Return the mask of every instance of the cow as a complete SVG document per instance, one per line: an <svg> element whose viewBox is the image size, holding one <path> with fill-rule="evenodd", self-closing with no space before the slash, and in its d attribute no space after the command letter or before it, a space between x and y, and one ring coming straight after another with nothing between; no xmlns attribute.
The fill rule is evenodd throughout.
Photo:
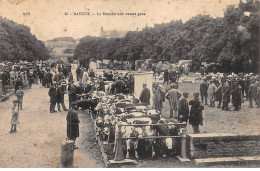
<svg viewBox="0 0 260 171"><path fill-rule="evenodd" d="M157 157L161 155L166 156L166 155L177 154L180 152L180 139L176 138L166 138L164 139L156 139L155 141L154 150L155 148L155 153L157 156ZM155 129L156 129L156 134L159 136L179 136L180 126L172 125L167 125L165 124L170 124L175 122L170 122L164 119L162 119L158 121L159 122L157 123L162 125L157 125Z"/></svg>
<svg viewBox="0 0 260 171"><path fill-rule="evenodd" d="M82 111L86 110L87 109L91 110L93 113L95 110L95 109L99 102L99 99L98 98L94 99L83 99L75 101L76 107L77 105L77 111L80 107Z"/></svg>
<svg viewBox="0 0 260 171"><path fill-rule="evenodd" d="M145 137L155 136L155 130L151 129L151 126L126 126L129 124L151 124L152 122L151 118L145 117L141 117L143 118L131 118L127 119L127 122L122 122L122 137L125 138L124 143L125 143L125 147L124 148L126 152L126 158L130 158L130 153L131 155L134 151L134 154L137 159L147 157L151 157L153 154L153 140L149 139L142 139ZM132 139L127 139L127 138L131 138Z"/></svg>

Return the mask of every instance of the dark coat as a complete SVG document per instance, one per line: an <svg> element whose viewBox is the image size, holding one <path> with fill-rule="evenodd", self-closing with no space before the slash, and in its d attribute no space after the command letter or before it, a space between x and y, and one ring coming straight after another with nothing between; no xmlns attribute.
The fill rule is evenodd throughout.
<svg viewBox="0 0 260 171"><path fill-rule="evenodd" d="M164 81L168 81L169 79L169 72L168 71L164 71Z"/></svg>
<svg viewBox="0 0 260 171"><path fill-rule="evenodd" d="M187 121L189 117L189 109L188 102L186 98L181 98L179 102L178 115L178 116L179 121L181 116L184 118L182 119L181 120Z"/></svg>
<svg viewBox="0 0 260 171"><path fill-rule="evenodd" d="M150 105L150 90L148 88L144 88L141 93L139 98L141 102L147 104L145 105Z"/></svg>
<svg viewBox="0 0 260 171"><path fill-rule="evenodd" d="M73 109L71 109L68 113L67 118L66 116L67 124L67 137L70 139L77 139L75 138L79 137L79 126L80 120L79 122L77 111Z"/></svg>
<svg viewBox="0 0 260 171"><path fill-rule="evenodd" d="M222 86L220 85L216 90L216 94L215 92L216 96L216 100L218 101L222 101Z"/></svg>
<svg viewBox="0 0 260 171"><path fill-rule="evenodd" d="M77 90L75 85L71 85L73 86L69 85L68 89L69 93L69 99L73 102L74 100L75 102L77 98L76 93L77 95Z"/></svg>
<svg viewBox="0 0 260 171"><path fill-rule="evenodd" d="M190 115L189 122L192 125L203 125L203 121L202 110L204 110L204 107L201 102L197 99L196 100L194 99L189 101L189 105L191 105Z"/></svg>
<svg viewBox="0 0 260 171"><path fill-rule="evenodd" d="M242 90L241 86L237 85L239 86L235 86L232 93L232 100L234 105L240 105L242 102Z"/></svg>
<svg viewBox="0 0 260 171"><path fill-rule="evenodd" d="M55 103L57 100L57 91L55 87L53 86L51 87L50 88L48 94L50 97L50 103Z"/></svg>
<svg viewBox="0 0 260 171"><path fill-rule="evenodd" d="M201 97L207 96L206 97L208 96L207 92L208 88L208 84L205 82L204 82L200 84L200 93Z"/></svg>
<svg viewBox="0 0 260 171"><path fill-rule="evenodd" d="M226 83L225 82L222 86L222 98L223 102L229 103L230 101L230 93L231 95L230 86Z"/></svg>

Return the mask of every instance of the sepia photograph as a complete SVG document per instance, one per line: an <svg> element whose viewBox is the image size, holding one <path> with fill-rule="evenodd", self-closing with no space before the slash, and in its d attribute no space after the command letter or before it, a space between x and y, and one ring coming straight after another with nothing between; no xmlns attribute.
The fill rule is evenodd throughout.
<svg viewBox="0 0 260 171"><path fill-rule="evenodd" d="M260 0L0 0L0 154L0 168L180 168L260 168L260 163L260 10Z"/></svg>

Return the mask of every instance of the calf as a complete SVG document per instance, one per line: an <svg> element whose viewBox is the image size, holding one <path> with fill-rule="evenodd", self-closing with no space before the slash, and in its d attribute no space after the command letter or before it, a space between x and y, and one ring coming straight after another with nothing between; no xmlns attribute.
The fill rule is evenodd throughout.
<svg viewBox="0 0 260 171"><path fill-rule="evenodd" d="M140 156L141 158L148 157L152 156L153 152L153 143L151 139L143 139L143 137L155 136L155 131L151 129L151 126L142 126L138 127L134 126L122 126L122 129L123 137L128 138L133 138L131 139L127 139L125 140L126 144L126 158L129 158L132 151L134 151L135 156L138 160ZM152 122L153 121L149 118L129 118L131 119L127 119L127 123L125 123L125 125L130 124L151 124Z"/></svg>
<svg viewBox="0 0 260 171"><path fill-rule="evenodd" d="M179 153L180 139L174 138L166 138L164 139L156 139L155 142L155 152L157 156L162 155L169 155L172 153ZM156 128L157 135L162 136L178 136L179 131L180 127L179 126L171 125L157 125ZM172 123L170 122L165 121L167 120L162 119L158 121L159 124L163 124Z"/></svg>

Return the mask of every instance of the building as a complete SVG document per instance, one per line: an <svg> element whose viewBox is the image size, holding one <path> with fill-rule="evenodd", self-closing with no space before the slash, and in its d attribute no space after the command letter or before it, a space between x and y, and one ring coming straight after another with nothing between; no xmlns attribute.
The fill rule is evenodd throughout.
<svg viewBox="0 0 260 171"><path fill-rule="evenodd" d="M121 38L126 36L124 35L126 35L128 31L124 31L120 30L122 31L112 30L104 30L103 27L101 27L99 37L104 38Z"/></svg>
<svg viewBox="0 0 260 171"><path fill-rule="evenodd" d="M79 39L74 39L71 37L60 37L51 40L45 41L45 45L49 51L50 57L51 55L51 60L56 61L60 60L66 63L70 62L69 63L73 62L74 51L76 47L79 43Z"/></svg>

